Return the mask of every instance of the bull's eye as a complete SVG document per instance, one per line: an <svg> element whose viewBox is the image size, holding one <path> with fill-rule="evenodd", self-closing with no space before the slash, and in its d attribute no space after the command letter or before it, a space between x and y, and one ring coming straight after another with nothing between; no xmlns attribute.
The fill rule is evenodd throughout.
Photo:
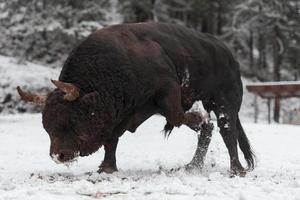
<svg viewBox="0 0 300 200"><path fill-rule="evenodd" d="M89 140L87 139L89 139L87 135L80 135L78 136L80 140L85 141L85 142Z"/></svg>

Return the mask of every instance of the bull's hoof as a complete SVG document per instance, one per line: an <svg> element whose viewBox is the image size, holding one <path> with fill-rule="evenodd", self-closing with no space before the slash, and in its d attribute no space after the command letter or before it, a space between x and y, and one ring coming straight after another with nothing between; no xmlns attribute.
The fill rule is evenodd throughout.
<svg viewBox="0 0 300 200"><path fill-rule="evenodd" d="M185 170L188 171L195 171L196 170L201 172L203 167L203 164L191 162L189 164L185 165Z"/></svg>
<svg viewBox="0 0 300 200"><path fill-rule="evenodd" d="M237 176L241 177L245 177L247 173L247 169L246 171L243 167L238 167L240 168L231 168L230 173L230 177L234 177Z"/></svg>
<svg viewBox="0 0 300 200"><path fill-rule="evenodd" d="M102 162L102 163L99 167L98 171L96 172L101 173L105 172L104 173L112 174L114 172L118 171L117 167L115 166L117 165L112 165L108 163L104 162Z"/></svg>

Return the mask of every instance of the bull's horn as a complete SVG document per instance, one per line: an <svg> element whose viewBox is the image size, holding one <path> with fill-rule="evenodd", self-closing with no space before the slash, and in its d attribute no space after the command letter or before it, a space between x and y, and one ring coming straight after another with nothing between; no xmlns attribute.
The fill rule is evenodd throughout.
<svg viewBox="0 0 300 200"><path fill-rule="evenodd" d="M26 92L22 91L20 87L18 85L17 90L21 98L22 99L27 102L32 102L36 104L42 105L45 104L47 97L48 96L42 95L35 95L28 92Z"/></svg>
<svg viewBox="0 0 300 200"><path fill-rule="evenodd" d="M51 80L51 81L57 88L66 93L64 96L64 99L68 101L72 101L76 100L79 96L80 95L79 90L76 86L70 83L63 82L61 81Z"/></svg>

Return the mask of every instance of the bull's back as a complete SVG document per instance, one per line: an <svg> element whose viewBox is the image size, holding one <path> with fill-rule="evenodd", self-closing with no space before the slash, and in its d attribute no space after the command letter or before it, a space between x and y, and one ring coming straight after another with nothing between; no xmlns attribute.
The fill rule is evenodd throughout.
<svg viewBox="0 0 300 200"><path fill-rule="evenodd" d="M139 40L143 40L147 39L158 43L170 59L176 70L177 76L181 83L189 81L192 86L200 90L212 90L219 89L226 86L230 87L231 85L236 83L240 79L239 68L238 64L230 51L223 43L210 34L200 33L191 29L181 26L163 23L143 23L139 24L131 24L127 25L132 32L136 35Z"/></svg>
<svg viewBox="0 0 300 200"><path fill-rule="evenodd" d="M73 51L63 69L60 79L65 81L76 82L82 81L77 85L82 85L93 82L93 86L103 82L109 81L108 75L114 73L120 73L120 76L114 75L116 77L126 77L130 76L130 80L124 79L119 82L132 82L131 86L136 83L140 86L139 91L143 91L148 92L148 88L152 88L155 93L155 88L160 87L162 80L174 79L182 84L188 81L190 86L200 92L204 90L211 92L226 86L231 87L239 78L239 74L238 65L231 53L224 44L209 34L204 34L181 26L162 23L138 23L136 24L124 24L107 27L95 32ZM81 74L88 74L82 78Z"/></svg>

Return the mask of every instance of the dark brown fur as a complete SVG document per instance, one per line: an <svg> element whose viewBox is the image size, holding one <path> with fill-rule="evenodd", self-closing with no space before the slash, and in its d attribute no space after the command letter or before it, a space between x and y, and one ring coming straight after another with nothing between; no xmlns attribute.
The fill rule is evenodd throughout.
<svg viewBox="0 0 300 200"><path fill-rule="evenodd" d="M195 130L202 121L201 117L196 113L184 113L198 100L202 100L204 107L208 112L214 111L218 119L218 125L230 155L231 168L235 174L244 170L239 161L237 153L237 141L239 141L241 148L250 167L253 167L253 155L247 138L239 123L238 114L242 99L242 87L238 63L224 44L209 34L200 33L181 26L161 23L140 23L110 26L99 30L92 34L72 51L64 65L58 80L74 84L80 89L80 96L77 100L70 102L63 99L64 94L57 89L49 94L43 113L43 124L50 136L51 142L50 154L59 154L61 162L71 160L74 156L74 152L79 151L81 156L85 156L94 152L103 145L106 151L104 160L100 167L100 171L110 172L117 171L115 153L119 137L126 131L134 132L138 126L151 116L158 113L166 117L168 123L165 129L171 131L172 127L184 124Z"/></svg>

